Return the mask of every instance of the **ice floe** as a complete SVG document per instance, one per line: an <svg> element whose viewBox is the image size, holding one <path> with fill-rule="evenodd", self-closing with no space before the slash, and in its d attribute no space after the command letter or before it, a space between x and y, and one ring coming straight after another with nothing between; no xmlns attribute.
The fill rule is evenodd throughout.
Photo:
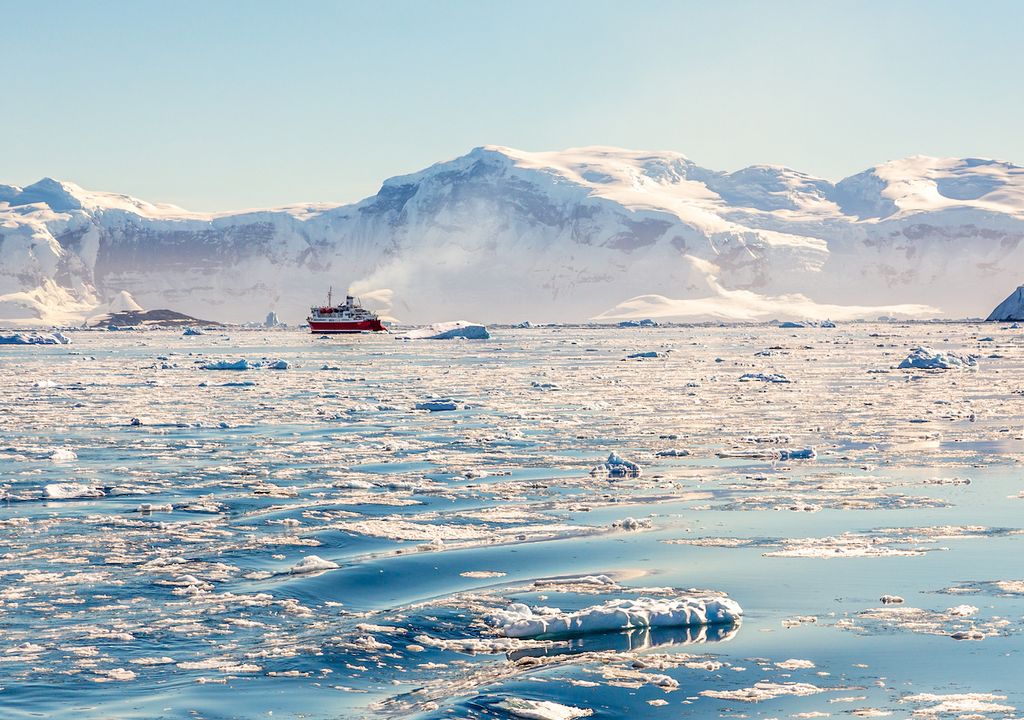
<svg viewBox="0 0 1024 720"><path fill-rule="evenodd" d="M291 567L288 571L293 574L301 574L316 573L340 567L337 563L323 559L316 555L308 555Z"/></svg>
<svg viewBox="0 0 1024 720"><path fill-rule="evenodd" d="M508 637L529 638L609 632L641 627L677 627L737 623L742 615L742 609L736 601L724 596L711 597L683 597L674 599L642 598L612 600L603 604L572 612L563 612L557 608L537 607L532 608L522 603L514 603L503 610L496 610L486 618L487 622Z"/></svg>
<svg viewBox="0 0 1024 720"><path fill-rule="evenodd" d="M574 720L578 718L589 717L594 713L591 709L569 706L550 701L542 701L512 697L508 697L494 704L493 707L504 711L513 717L528 720Z"/></svg>

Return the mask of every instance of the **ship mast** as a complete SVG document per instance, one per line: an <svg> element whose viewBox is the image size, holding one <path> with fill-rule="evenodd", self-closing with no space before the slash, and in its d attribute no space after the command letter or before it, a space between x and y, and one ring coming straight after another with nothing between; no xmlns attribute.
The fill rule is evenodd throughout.
<svg viewBox="0 0 1024 720"><path fill-rule="evenodd" d="M333 307L332 302L332 296L333 286L329 286L328 297L328 304L327 302L328 307Z"/></svg>

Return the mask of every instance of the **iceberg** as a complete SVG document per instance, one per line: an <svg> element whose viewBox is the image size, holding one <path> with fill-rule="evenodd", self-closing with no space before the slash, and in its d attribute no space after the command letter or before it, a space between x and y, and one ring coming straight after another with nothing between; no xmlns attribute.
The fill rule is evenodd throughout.
<svg viewBox="0 0 1024 720"><path fill-rule="evenodd" d="M620 631L635 628L662 627L680 627L737 623L744 612L737 602L725 596L698 597L694 596L683 596L675 599L650 598L618 599L572 612L564 612L559 609L543 607L532 608L522 603L513 603L503 610L494 611L486 619L487 623L509 638L535 638L545 636L565 636Z"/></svg>
<svg viewBox="0 0 1024 720"><path fill-rule="evenodd" d="M977 355L962 355L951 352L943 353L935 351L927 347L918 347L912 349L911 353L898 365L898 369L934 369L943 370L973 367L977 365Z"/></svg>
<svg viewBox="0 0 1024 720"><path fill-rule="evenodd" d="M450 322L436 323L425 327L412 330L397 336L400 340L427 339L439 340L460 338L467 339L487 339L491 337L485 326L471 322L459 320Z"/></svg>
<svg viewBox="0 0 1024 720"><path fill-rule="evenodd" d="M50 334L28 333L16 333L9 335L0 335L0 345L5 344L28 345L61 345L70 343L70 339L58 331Z"/></svg>
<svg viewBox="0 0 1024 720"><path fill-rule="evenodd" d="M993 310L987 318L987 321L1017 321L1024 320L1024 285L1021 285Z"/></svg>

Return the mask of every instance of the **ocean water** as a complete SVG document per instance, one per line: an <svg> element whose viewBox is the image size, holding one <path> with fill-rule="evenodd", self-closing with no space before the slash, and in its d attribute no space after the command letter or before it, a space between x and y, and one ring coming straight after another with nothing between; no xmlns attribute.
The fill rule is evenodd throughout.
<svg viewBox="0 0 1024 720"><path fill-rule="evenodd" d="M981 324L851 324L834 328L719 327L495 329L489 341L399 341L390 336L318 337L297 332L232 331L187 337L171 331L70 333L70 346L0 346L0 718L343 718L1018 717L1024 710L1024 564L1020 560L1024 534L1024 359L1020 330ZM533 639L507 639L490 619L514 603L576 611L620 599L724 596L743 606L741 621L711 626L657 627ZM913 346L979 356L975 367L940 371L895 369ZM639 476L607 472L611 452L641 467ZM248 370L205 370L207 363L245 358ZM440 399L455 401L456 410L431 412L415 406ZM739 381L747 373L782 374L788 382ZM815 458L787 458L787 451L809 448Z"/></svg>

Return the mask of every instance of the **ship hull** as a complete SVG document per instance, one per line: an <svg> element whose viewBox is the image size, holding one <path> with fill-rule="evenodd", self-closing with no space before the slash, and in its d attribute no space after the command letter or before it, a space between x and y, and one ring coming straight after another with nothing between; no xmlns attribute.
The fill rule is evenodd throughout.
<svg viewBox="0 0 1024 720"><path fill-rule="evenodd" d="M309 320L310 332L317 334L346 334L368 332L382 332L387 330L378 318L372 320L350 321L335 321Z"/></svg>

